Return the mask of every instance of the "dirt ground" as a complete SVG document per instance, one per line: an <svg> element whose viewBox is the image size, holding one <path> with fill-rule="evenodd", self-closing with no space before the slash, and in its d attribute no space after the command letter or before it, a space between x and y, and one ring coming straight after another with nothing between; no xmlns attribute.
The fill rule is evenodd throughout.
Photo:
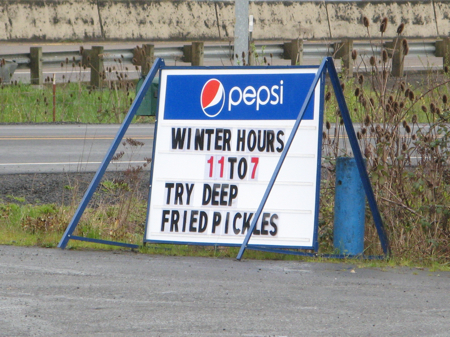
<svg viewBox="0 0 450 337"><path fill-rule="evenodd" d="M28 204L63 204L67 205L71 203L78 204L81 200L95 173L90 172L84 173L47 173L25 174L0 175L0 202L8 202ZM139 185L139 192L144 199L148 199L149 179L149 172L143 172L141 178ZM94 201L106 198L112 202L116 196L114 194L106 192L106 189L100 185L93 199ZM106 172L101 182L108 181L116 181L123 178L123 173L117 172Z"/></svg>

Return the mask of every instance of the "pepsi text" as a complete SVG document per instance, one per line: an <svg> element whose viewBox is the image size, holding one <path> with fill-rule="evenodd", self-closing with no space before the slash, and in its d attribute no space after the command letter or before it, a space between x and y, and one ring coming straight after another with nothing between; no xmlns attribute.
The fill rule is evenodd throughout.
<svg viewBox="0 0 450 337"><path fill-rule="evenodd" d="M256 111L259 111L260 107L269 103L273 105L283 104L283 81L280 81L280 85L273 85L270 89L266 86L263 85L256 90L253 86L248 86L243 90L237 86L233 87L230 91L228 97L228 111L231 111L232 106L236 106L242 103L249 106L256 104ZM237 98L236 100L233 98Z"/></svg>

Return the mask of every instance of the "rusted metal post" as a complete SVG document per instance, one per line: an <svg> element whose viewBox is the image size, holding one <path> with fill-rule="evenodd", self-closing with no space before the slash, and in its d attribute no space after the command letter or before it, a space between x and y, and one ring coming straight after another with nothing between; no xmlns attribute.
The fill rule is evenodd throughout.
<svg viewBox="0 0 450 337"><path fill-rule="evenodd" d="M256 58L255 54L257 54L256 51L256 47L254 45L250 44L249 43L248 60L248 64L249 66L253 66L256 65Z"/></svg>
<svg viewBox="0 0 450 337"><path fill-rule="evenodd" d="M30 47L30 68L31 84L34 85L42 85L43 83L43 72L42 51L42 47Z"/></svg>
<svg viewBox="0 0 450 337"><path fill-rule="evenodd" d="M398 39L394 39L394 47L392 59L392 76L397 77L403 77L404 73L404 51L402 45L401 39L396 38Z"/></svg>
<svg viewBox="0 0 450 337"><path fill-rule="evenodd" d="M296 40L292 40L291 45L291 65L302 65L303 63L303 40L297 39Z"/></svg>
<svg viewBox="0 0 450 337"><path fill-rule="evenodd" d="M291 59L291 65L302 65L303 63L303 41L304 40L296 39L289 42L285 42L283 46L284 55L284 59L287 60Z"/></svg>
<svg viewBox="0 0 450 337"><path fill-rule="evenodd" d="M192 66L203 66L204 62L204 42L193 42L192 45L192 49L191 62Z"/></svg>
<svg viewBox="0 0 450 337"><path fill-rule="evenodd" d="M191 63L192 61L192 45L184 45L183 48L183 56L182 61L187 63Z"/></svg>
<svg viewBox="0 0 450 337"><path fill-rule="evenodd" d="M353 47L353 40L347 39L346 39L341 42L335 44L335 54L334 58L336 59L340 59L342 60L343 70L346 75L350 77L354 76L353 75L353 61L352 57Z"/></svg>
<svg viewBox="0 0 450 337"><path fill-rule="evenodd" d="M103 56L104 48L101 46L93 46L91 52L90 57L91 77L90 82L91 86L96 88L100 88L102 87L103 77Z"/></svg>
<svg viewBox="0 0 450 337"><path fill-rule="evenodd" d="M404 73L404 52L402 44L402 39L398 38L395 38L392 42L386 43L386 47L389 49L388 54L392 55L392 66L391 75L394 77L403 77Z"/></svg>
<svg viewBox="0 0 450 337"><path fill-rule="evenodd" d="M449 66L450 64L450 38L447 37L443 39L443 66Z"/></svg>
<svg viewBox="0 0 450 337"><path fill-rule="evenodd" d="M144 78L148 73L154 61L154 45L152 44L144 44L142 47L143 54L141 60L141 74Z"/></svg>
<svg viewBox="0 0 450 337"><path fill-rule="evenodd" d="M441 41L437 41L435 47L435 56L438 57L442 57L443 59L443 68L450 66L450 38L446 37Z"/></svg>

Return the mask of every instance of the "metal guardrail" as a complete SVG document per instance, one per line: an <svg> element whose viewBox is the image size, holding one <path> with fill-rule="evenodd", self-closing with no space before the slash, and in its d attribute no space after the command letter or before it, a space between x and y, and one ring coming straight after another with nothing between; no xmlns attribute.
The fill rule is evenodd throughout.
<svg viewBox="0 0 450 337"><path fill-rule="evenodd" d="M414 41L409 43L409 51L408 56L435 56L436 50L436 41ZM381 44L374 44L372 45L368 42L355 42L353 46L355 50L357 50L359 54L371 55L374 53L380 55L382 49Z"/></svg>
<svg viewBox="0 0 450 337"><path fill-rule="evenodd" d="M78 49L74 51L50 52L45 52L41 55L44 66L55 66L67 61L77 63L82 61L83 57ZM328 44L315 42L305 42L303 45L303 57L308 58L320 58L331 56L335 53L335 43L333 42ZM233 53L233 47L230 45L204 45L204 58L209 61L231 60ZM431 41L423 42L415 41L409 43L409 55L414 56L426 56L435 55L436 51L436 41ZM175 60L184 61L185 57L183 46L175 46L171 47L155 47L153 56L169 60ZM267 56L271 55L274 59L286 59L284 44L260 44L256 46L255 51L261 56ZM103 57L103 62L112 62L120 58L127 63L132 63L132 60L135 56L134 49L115 49L113 50L105 50ZM31 59L29 53L22 54L8 54L0 55L0 59L5 59L6 62L12 62L17 63L19 69L30 68ZM379 54L382 48L380 44L372 44L368 41L362 42L355 42L353 47L360 55L372 55L372 53Z"/></svg>
<svg viewBox="0 0 450 337"><path fill-rule="evenodd" d="M293 64L297 64L298 60L313 58L319 59L329 56L342 59L346 68L354 69L350 60L352 51L356 50L360 56L380 55L383 49L387 49L390 55L400 52L401 42L383 41L376 40L368 41L355 41L349 40L318 42L300 41L294 40L290 42L280 43L257 44L252 53L258 56L257 63L261 63L264 56L269 60L291 59ZM29 53L0 55L0 60L17 64L19 69L30 69L36 79L42 67L48 67L74 63L89 67L94 63L89 59L93 50L80 50L56 52L42 52L42 47L31 47ZM430 56L445 57L450 51L450 39L446 38L442 41L408 41L408 56L425 57ZM157 46L149 45L152 49L152 57L158 57L170 61L190 62L194 65L202 65L193 61L192 52L193 45L167 46ZM115 62L120 59L124 64L144 65L141 55L142 50L138 47L131 49L118 49L104 50L100 47L102 52L96 56L101 58L102 65ZM233 45L205 44L201 42L202 61L221 63L225 65L231 65L233 58ZM403 74L403 64L401 60L394 63L393 67L400 67L396 74Z"/></svg>

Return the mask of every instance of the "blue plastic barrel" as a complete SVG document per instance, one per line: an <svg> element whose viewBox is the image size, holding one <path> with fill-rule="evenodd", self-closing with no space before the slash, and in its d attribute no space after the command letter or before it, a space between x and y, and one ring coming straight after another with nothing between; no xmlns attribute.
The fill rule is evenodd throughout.
<svg viewBox="0 0 450 337"><path fill-rule="evenodd" d="M364 190L357 167L355 158L339 157L336 164L336 182L335 201L334 224L334 238L333 240L334 248L339 254L350 255L358 255L363 253L364 249L365 211L365 203L366 199Z"/></svg>

